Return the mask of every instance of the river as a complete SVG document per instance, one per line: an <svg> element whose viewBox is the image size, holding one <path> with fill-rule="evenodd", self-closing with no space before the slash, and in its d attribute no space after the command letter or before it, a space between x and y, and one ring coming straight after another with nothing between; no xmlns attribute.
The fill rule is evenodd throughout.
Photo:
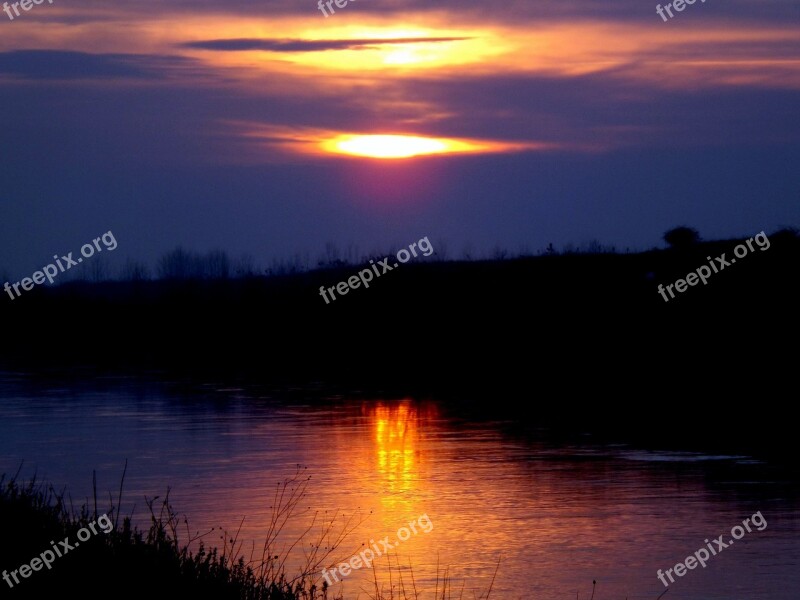
<svg viewBox="0 0 800 600"><path fill-rule="evenodd" d="M243 555L258 554L269 526L277 485L299 471L307 490L276 543L281 547L311 528L289 563L290 571L300 562L298 550L313 548L328 526L329 538L345 532L330 560L340 562L369 547L386 550L379 541L387 537L394 548L374 561L375 569L359 568L333 581L333 590L349 599L374 594L375 577L382 586L404 586L409 597L432 598L446 573L452 598L481 598L491 586L491 598L549 600L591 597L593 580L597 580L596 600L655 599L668 588L656 577L721 536L730 543L732 528L760 513L740 538L669 584L669 598L689 600L794 600L800 592L797 486L771 467L748 457L665 451L601 442L589 435L559 439L533 428L523 434L505 422L462 418L457 404L418 399L240 387L213 383L189 386L130 377L37 381L20 374L5 373L0 378L0 472L38 477L68 489L76 505L92 497L92 471L96 471L101 508L108 505L109 491L116 498L127 459L122 509L144 523L146 497L170 495L172 506L189 520L191 532L207 532L205 544L221 545L220 528L237 533Z"/></svg>

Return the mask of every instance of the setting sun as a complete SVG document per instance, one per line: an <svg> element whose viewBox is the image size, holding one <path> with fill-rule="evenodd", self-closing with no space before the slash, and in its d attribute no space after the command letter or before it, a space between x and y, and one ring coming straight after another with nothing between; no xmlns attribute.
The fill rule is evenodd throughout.
<svg viewBox="0 0 800 600"><path fill-rule="evenodd" d="M459 140L440 138L400 135L341 135L322 143L322 148L329 152L381 159L395 159L426 155L476 151L482 149L481 145Z"/></svg>
<svg viewBox="0 0 800 600"><path fill-rule="evenodd" d="M448 152L448 145L446 141L422 137L398 135L359 135L357 136L345 136L331 142L335 149L340 152L353 155L387 159L396 158L406 158L426 154L435 154Z"/></svg>

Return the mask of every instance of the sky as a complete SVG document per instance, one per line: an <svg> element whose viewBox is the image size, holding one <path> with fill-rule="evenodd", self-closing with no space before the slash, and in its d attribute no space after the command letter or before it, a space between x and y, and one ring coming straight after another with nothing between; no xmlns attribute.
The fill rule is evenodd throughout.
<svg viewBox="0 0 800 600"><path fill-rule="evenodd" d="M202 252L221 248L233 256L249 254L261 265L299 255L312 264L331 246L354 256L379 256L427 236L444 258L534 251L599 242L625 251L663 247L662 234L676 225L690 225L710 240L800 226L800 3L787 0L698 0L664 21L653 2L642 0L509 0L504 3L443 0L352 0L323 14L314 0L256 1L44 0L17 15L0 11L0 241L0 274L20 277L112 230L118 243L113 259L131 258L153 264L161 254L178 246Z"/></svg>

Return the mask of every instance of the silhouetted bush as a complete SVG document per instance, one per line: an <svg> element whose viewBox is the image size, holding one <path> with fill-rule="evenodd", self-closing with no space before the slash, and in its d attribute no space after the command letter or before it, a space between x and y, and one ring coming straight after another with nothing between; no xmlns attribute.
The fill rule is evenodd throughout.
<svg viewBox="0 0 800 600"><path fill-rule="evenodd" d="M700 239L699 233L695 229L685 226L681 226L669 230L664 234L663 238L665 242L675 249L684 249L690 247L699 243Z"/></svg>

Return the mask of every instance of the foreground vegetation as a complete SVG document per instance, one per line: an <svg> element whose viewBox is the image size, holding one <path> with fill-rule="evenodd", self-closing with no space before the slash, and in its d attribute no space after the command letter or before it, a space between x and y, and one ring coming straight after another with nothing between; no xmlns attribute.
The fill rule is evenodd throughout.
<svg viewBox="0 0 800 600"><path fill-rule="evenodd" d="M0 523L6 543L0 546L0 568L11 573L56 546L63 540L74 546L81 528L87 528L105 513L114 525L108 533L101 532L56 558L49 569L42 567L23 578L19 574L12 590L2 581L5 597L43 598L60 596L64 591L78 591L83 598L184 598L218 600L334 600L325 586L317 586L314 572L335 548L326 549L318 544L308 555L306 565L292 578L286 571L286 556L275 555L273 547L282 528L305 493L305 482L299 475L283 482L278 490L279 502L275 507L273 526L258 557L242 555L242 545L225 532L223 549L207 549L199 533L191 534L187 521L176 514L166 497L159 502L157 498L147 500L150 525L145 531L133 526L131 517L121 518L111 499L104 513L98 509L96 496L92 507L86 504L76 511L65 493L34 480L23 485L14 478L0 478ZM330 534L330 526L323 526L323 534ZM185 529L185 537L178 532Z"/></svg>

